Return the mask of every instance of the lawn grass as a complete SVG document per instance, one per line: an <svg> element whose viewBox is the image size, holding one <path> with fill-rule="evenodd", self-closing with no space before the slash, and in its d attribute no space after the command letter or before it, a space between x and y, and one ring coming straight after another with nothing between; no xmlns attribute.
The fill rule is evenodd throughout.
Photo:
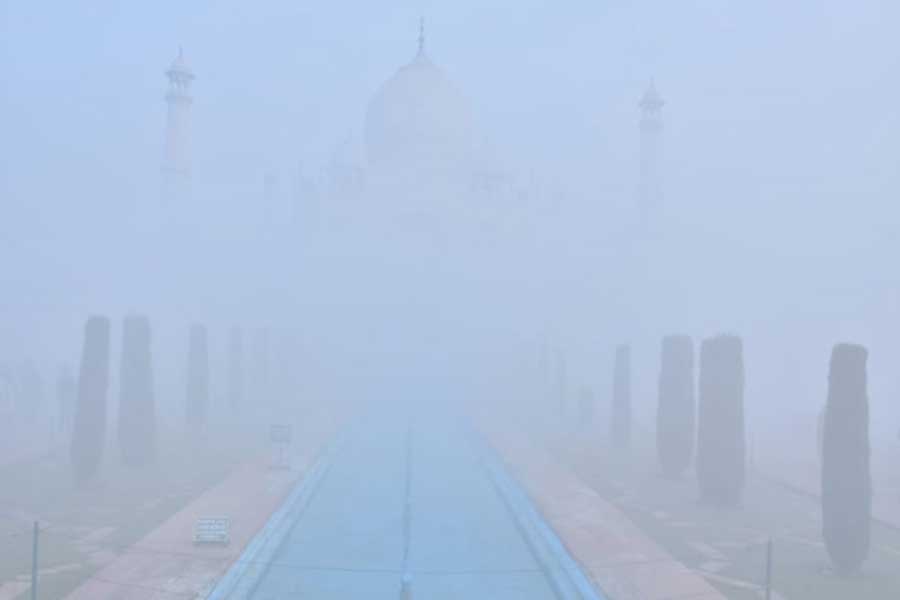
<svg viewBox="0 0 900 600"><path fill-rule="evenodd" d="M760 599L765 578L766 541L773 539L773 589L783 597L798 600L881 600L900 597L900 530L873 520L871 552L859 576L849 577L836 576L831 570L827 552L822 541L820 504L817 498L799 493L750 472L742 506L730 510L699 504L695 477L692 472L675 481L661 477L655 463L655 455L646 443L638 444L625 459L609 448L588 454L570 449L558 451L571 463L582 478L621 510L645 532L677 559L704 576L727 597L739 600Z"/></svg>
<svg viewBox="0 0 900 600"><path fill-rule="evenodd" d="M188 441L182 433L160 435L157 464L139 469L128 469L120 463L117 446L109 445L100 476L90 484L80 487L74 485L65 447L61 446L41 458L0 467L0 583L30 579L32 542L31 529L33 520L41 522L39 566L41 570L39 598L49 600L63 597L99 569L104 561L122 552L202 493L226 477L241 460L260 451L261 445Z"/></svg>

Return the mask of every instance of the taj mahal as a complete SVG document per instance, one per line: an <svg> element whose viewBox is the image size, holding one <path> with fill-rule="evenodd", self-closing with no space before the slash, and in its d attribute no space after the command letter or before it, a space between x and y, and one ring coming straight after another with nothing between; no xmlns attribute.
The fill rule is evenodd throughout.
<svg viewBox="0 0 900 600"><path fill-rule="evenodd" d="M310 227L315 220L331 221L329 227L356 219L366 220L369 228L383 218L398 226L432 229L435 236L454 225L446 221L462 217L474 236L479 231L489 234L507 225L517 212L554 211L553 205L564 192L532 173L526 178L495 159L468 96L453 81L428 51L424 23L421 19L416 47L411 59L373 91L364 114L361 135L340 145L320 175L305 173L294 176L291 206L282 212L282 220L295 219ZM193 74L181 52L165 73L169 81L168 108L163 164L163 204L185 205L201 194L203 185L192 172L190 142ZM634 213L647 214L661 202L662 190L660 173L663 100L652 83L639 103L640 156L636 158ZM278 177L269 173L263 183L263 203L271 199Z"/></svg>
<svg viewBox="0 0 900 600"><path fill-rule="evenodd" d="M626 312L638 311L633 283L620 281L635 246L632 231L619 232L619 218L573 224L564 191L536 174L521 175L495 159L469 99L430 53L422 22L410 59L373 91L363 115L360 139L348 141L317 176L306 171L285 187L273 173L245 200L230 206L220 201L223 191L203 192L207 183L191 171L190 132L194 75L181 52L168 70L168 114L163 165L163 203L182 220L179 237L190 251L181 253L177 262L185 290L223 290L212 298L226 319L266 297L272 304L268 318L290 319L299 309L330 315L302 328L320 326L339 338L354 337L345 347L393 348L407 365L411 354L436 362L450 362L435 353L460 351L483 332L486 322L497 328L497 338L521 335L524 323L538 331L559 328L551 319L566 319L580 312L599 314L598 303L621 304ZM660 173L663 100L652 83L636 107L636 132L640 137L640 156L635 158L634 199L629 202L632 222L649 221L663 198ZM605 328L625 334L633 315L617 317L607 309ZM237 214L220 226L209 218L208 196L216 196L214 212ZM578 307L547 320L548 307L573 301ZM581 226L586 242L571 237ZM591 240L595 230L607 237ZM248 283L234 290L235 281ZM372 371L390 370L381 364Z"/></svg>

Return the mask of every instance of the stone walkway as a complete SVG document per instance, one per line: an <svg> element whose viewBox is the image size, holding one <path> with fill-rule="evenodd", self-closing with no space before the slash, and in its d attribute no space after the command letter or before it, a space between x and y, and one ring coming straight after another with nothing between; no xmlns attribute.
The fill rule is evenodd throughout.
<svg viewBox="0 0 900 600"><path fill-rule="evenodd" d="M480 461L481 447L472 443L467 427L461 426L453 414L432 408L411 414L411 418L375 412L347 430L340 445L328 462L328 468L301 511L297 512L273 556L260 553L261 560L270 564L257 581L237 582L233 598L261 600L399 600L548 600L560 598L534 549Z"/></svg>
<svg viewBox="0 0 900 600"><path fill-rule="evenodd" d="M718 600L726 598L701 577L684 566L648 537L618 509L604 499L566 467L552 458L548 451L532 438L493 427L485 427L489 439L514 471L570 553L581 565L596 586L612 600L662 600L688 597L694 600Z"/></svg>

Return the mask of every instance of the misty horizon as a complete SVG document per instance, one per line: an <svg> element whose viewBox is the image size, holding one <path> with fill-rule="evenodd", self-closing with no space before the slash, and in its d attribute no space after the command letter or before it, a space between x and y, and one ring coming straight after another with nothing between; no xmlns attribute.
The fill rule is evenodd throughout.
<svg viewBox="0 0 900 600"><path fill-rule="evenodd" d="M571 426L573 443L595 450L572 420L580 409L594 427L623 418L615 409L623 384L628 388L627 421L641 445L658 428L666 336L688 336L699 374L701 346L723 334L739 339L741 422L748 465L819 461L836 346L855 343L866 350L860 389L865 397L876 493L894 493L890 472L900 437L900 276L894 263L900 249L899 45L895 39L900 7L882 0L735 3L725 0L570 4L439 2L297 4L290 2L121 5L106 0L92 4L4 3L0 17L0 65L7 77L0 103L0 148L0 371L7 414L30 384L44 419L56 418L62 375L79 377L89 317L109 318L108 437L117 431L121 356L149 356L156 419L163 436L182 426L186 380L206 368L210 412L225 423L234 370L234 331L242 331L244 351L274 404L246 426L339 407L317 435L366 407L447 404L483 417L522 403L509 422L546 434L555 450ZM148 327L147 349L124 349L125 320L136 317ZM440 439L462 435L429 414L421 427ZM449 469L467 473L470 451L454 447ZM259 431L228 447L261 443ZM560 451L577 471L583 456ZM543 422L558 402L562 421ZM377 425L394 435L403 428L391 422ZM360 428L348 447L370 436Z"/></svg>

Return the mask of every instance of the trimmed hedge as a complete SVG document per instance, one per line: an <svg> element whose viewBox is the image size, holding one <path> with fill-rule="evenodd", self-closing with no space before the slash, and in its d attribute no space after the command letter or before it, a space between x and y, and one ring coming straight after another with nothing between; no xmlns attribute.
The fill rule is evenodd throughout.
<svg viewBox="0 0 900 600"><path fill-rule="evenodd" d="M740 503L745 480L745 469L744 374L742 343L738 336L722 335L703 341L700 354L697 472L701 496L704 501L725 506L733 506Z"/></svg>
<svg viewBox="0 0 900 600"><path fill-rule="evenodd" d="M95 316L88 319L86 323L79 375L76 407L70 453L74 476L77 482L84 482L92 478L99 469L105 445L109 372L110 323L106 317Z"/></svg>
<svg viewBox="0 0 900 600"><path fill-rule="evenodd" d="M868 555L870 544L871 493L869 430L869 418L866 365L868 353L864 347L850 344L838 344L833 348L830 364L828 395L823 430L822 459L822 491L823 535L827 550L838 573L847 574L857 572Z"/></svg>
<svg viewBox="0 0 900 600"><path fill-rule="evenodd" d="M199 431L206 427L209 398L209 365L207 331L205 326L197 324L191 327L189 337L188 360L187 364L186 409L185 413L187 426L190 430Z"/></svg>
<svg viewBox="0 0 900 600"><path fill-rule="evenodd" d="M149 321L145 316L127 316L123 324L119 382L120 390L118 421L118 439L123 462L131 466L142 466L153 462L156 457L156 418L151 346L151 331Z"/></svg>
<svg viewBox="0 0 900 600"><path fill-rule="evenodd" d="M628 345L623 344L616 347L614 367L613 397L610 426L611 430L611 440L616 447L626 448L630 445L631 429L631 385L630 362L630 349Z"/></svg>
<svg viewBox="0 0 900 600"><path fill-rule="evenodd" d="M690 466L693 459L696 431L696 407L694 377L694 356L693 343L690 337L685 335L674 335L663 338L661 346L661 363L658 392L657 427L657 449L659 462L663 473L670 477L680 477Z"/></svg>

